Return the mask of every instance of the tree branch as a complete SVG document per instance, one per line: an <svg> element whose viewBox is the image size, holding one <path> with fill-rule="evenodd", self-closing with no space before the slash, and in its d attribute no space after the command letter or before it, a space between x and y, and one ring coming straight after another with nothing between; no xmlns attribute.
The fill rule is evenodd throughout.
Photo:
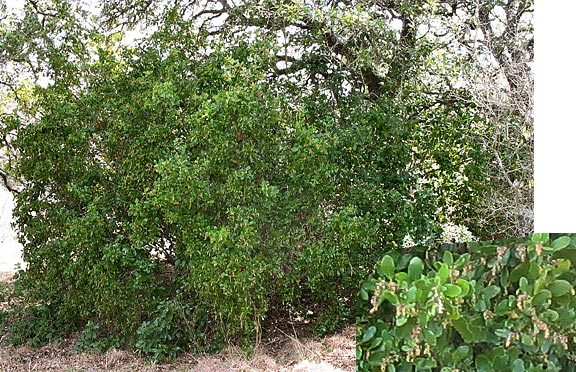
<svg viewBox="0 0 576 372"><path fill-rule="evenodd" d="M4 186L5 186L7 190L13 193L17 193L16 194L20 192L21 191L16 188L15 188L10 185L9 178L11 178L15 177L4 170L0 168L0 177L2 178Z"/></svg>

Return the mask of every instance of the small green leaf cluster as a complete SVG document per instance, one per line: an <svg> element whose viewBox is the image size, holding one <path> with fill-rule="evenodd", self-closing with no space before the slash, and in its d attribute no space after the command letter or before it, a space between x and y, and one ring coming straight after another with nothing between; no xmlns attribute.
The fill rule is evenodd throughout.
<svg viewBox="0 0 576 372"><path fill-rule="evenodd" d="M30 307L25 310L19 309L14 312L2 314L5 316L5 320L8 324L8 329L10 333L9 339L11 343L16 344L26 343L31 346L38 346L48 342L54 341L61 337L63 333L71 329L64 322L60 321L48 307L44 305L39 305ZM12 321L15 319L20 319L23 321Z"/></svg>
<svg viewBox="0 0 576 372"><path fill-rule="evenodd" d="M450 245L424 250L417 247L410 252L390 251L383 257L373 273L360 289L357 306L357 365L360 371L565 371L576 369L576 299L575 295L576 275L576 235L536 233L527 238L467 243L464 249L453 250Z"/></svg>
<svg viewBox="0 0 576 372"><path fill-rule="evenodd" d="M93 351L102 352L112 347L116 348L120 347L121 343L120 339L117 337L102 337L100 329L101 328L100 324L92 321L88 321L75 344L75 349L80 352Z"/></svg>

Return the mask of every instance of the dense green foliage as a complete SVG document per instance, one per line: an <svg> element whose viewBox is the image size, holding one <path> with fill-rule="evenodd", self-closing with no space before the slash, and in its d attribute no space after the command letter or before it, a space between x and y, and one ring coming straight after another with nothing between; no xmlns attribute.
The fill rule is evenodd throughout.
<svg viewBox="0 0 576 372"><path fill-rule="evenodd" d="M23 336L41 340L61 328L80 327L88 320L85 341L95 332L130 340L146 354L172 355L182 345L216 343L236 337L258 337L260 324L270 309L302 306L302 298L324 306L319 326L328 332L338 325L363 273L357 268L375 259L381 242L399 240L408 232L425 234L425 207L431 215L433 206L424 200L413 206L408 202L411 174L395 171L405 168L409 159L400 125L393 108L380 103L342 105L340 121L310 106L306 100L322 98L318 92L292 97L291 101L276 93L263 74L270 69L265 44L244 45L240 48L216 53L193 64L177 50L165 56L148 47L136 59L123 64L103 50L93 67L99 74L86 77L86 88L72 98L56 84L42 91L44 114L39 121L22 129L14 143L21 153L17 171L28 184L18 195L15 214L24 239L24 258L29 265L21 281L28 303L43 303L28 309L52 320L50 333L34 329ZM28 322L32 313L24 313L22 322Z"/></svg>
<svg viewBox="0 0 576 372"><path fill-rule="evenodd" d="M211 350L231 341L258 342L266 317L313 309L317 331L329 333L350 317L353 299L366 270L380 259L382 247L431 243L443 236L442 226L467 225L478 238L495 235L499 227L484 223L476 204L490 191L494 153L479 136L494 132L495 126L468 90L455 88L463 60L436 36L419 35L424 26L434 31L436 21L454 22L446 4L398 1L387 4L283 1L276 3L249 1L237 6L227 2L153 2L136 0L103 2L100 15L95 17L77 1L27 1L20 17L0 19L0 78L6 103L0 106L0 123L8 160L0 170L5 185L17 193L14 215L27 267L18 274L16 292L23 299L14 312L11 332L14 342L41 343L71 331L83 331L77 346L80 350L128 345L154 358L173 356L182 348L197 347ZM153 29L136 42L124 42L123 32L144 25ZM471 2L457 3L472 20ZM520 177L530 189L531 174Z"/></svg>
<svg viewBox="0 0 576 372"><path fill-rule="evenodd" d="M361 286L357 310L357 363L360 371L448 371L571 371L575 370L576 302L574 284L576 280L576 235L546 234L534 234L526 238L442 246L438 249L415 248L410 252L391 251L384 255L371 277Z"/></svg>

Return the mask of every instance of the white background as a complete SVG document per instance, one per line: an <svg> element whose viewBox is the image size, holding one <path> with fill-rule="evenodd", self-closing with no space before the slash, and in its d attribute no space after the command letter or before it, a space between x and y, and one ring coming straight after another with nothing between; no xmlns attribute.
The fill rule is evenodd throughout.
<svg viewBox="0 0 576 372"><path fill-rule="evenodd" d="M0 185L0 272L13 271L16 264L21 261L21 246L15 238L15 234L11 227L11 213L13 206L13 199L11 194L7 191L3 185Z"/></svg>
<svg viewBox="0 0 576 372"><path fill-rule="evenodd" d="M576 112L576 66L574 58L576 54L574 34L576 4L570 0L557 1L537 0L535 7L535 144L535 232L558 232L563 233L576 232Z"/></svg>

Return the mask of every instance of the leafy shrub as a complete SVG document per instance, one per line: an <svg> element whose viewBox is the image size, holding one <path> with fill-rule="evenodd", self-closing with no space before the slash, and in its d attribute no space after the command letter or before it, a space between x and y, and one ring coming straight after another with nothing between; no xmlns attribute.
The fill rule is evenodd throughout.
<svg viewBox="0 0 576 372"><path fill-rule="evenodd" d="M389 251L381 260L373 274L361 287L357 307L357 364L360 371L569 371L576 369L576 301L574 286L576 282L576 235L553 235L541 233L526 238L501 241L467 243L464 248L453 251L454 245L425 250L417 247L411 251Z"/></svg>
<svg viewBox="0 0 576 372"><path fill-rule="evenodd" d="M153 319L149 321L143 321L137 330L137 340L135 346L136 350L154 360L161 360L167 357L175 357L178 351L188 343L193 341L192 336L194 329L190 327L192 320L192 313L189 304L183 304L178 299L179 296L173 300L161 302L153 315ZM197 340L204 335L200 334L193 338Z"/></svg>
<svg viewBox="0 0 576 372"><path fill-rule="evenodd" d="M36 306L30 305L31 306L17 308L14 312L9 313L9 339L12 344L16 345L27 344L33 346L37 346L59 339L63 334L71 329L70 325L66 324L56 316L53 307L41 304Z"/></svg>
<svg viewBox="0 0 576 372"><path fill-rule="evenodd" d="M75 347L76 350L81 352L88 351L96 351L101 352L113 347L114 348L119 348L122 344L121 340L117 337L112 336L102 335L102 332L100 324L89 320L80 336L76 342Z"/></svg>
<svg viewBox="0 0 576 372"><path fill-rule="evenodd" d="M49 323L55 332L83 330L78 349L102 348L101 339L132 346L155 359L169 357L186 347L216 348L229 342L254 343L260 336L262 322L271 311L321 303L323 316L318 319L318 332L330 332L351 316L350 304L362 275L361 265L377 262L380 245L411 233L419 237L429 232L435 207L431 194L409 190L414 177L406 170L410 157L396 107L384 101L359 101L352 94L341 99L338 115L321 104L326 93L312 89L304 92L266 78L276 63L265 40L251 45L244 43L202 57L191 50L169 49L152 41L123 59L104 49L84 77L84 86L73 94L64 82L37 89L44 113L36 122L20 124L14 144L19 152L18 175L28 182L18 196L15 214L27 267L18 281L25 294L25 306L50 309L22 317L14 330L26 339L43 323L28 321L46 315L60 323Z"/></svg>

